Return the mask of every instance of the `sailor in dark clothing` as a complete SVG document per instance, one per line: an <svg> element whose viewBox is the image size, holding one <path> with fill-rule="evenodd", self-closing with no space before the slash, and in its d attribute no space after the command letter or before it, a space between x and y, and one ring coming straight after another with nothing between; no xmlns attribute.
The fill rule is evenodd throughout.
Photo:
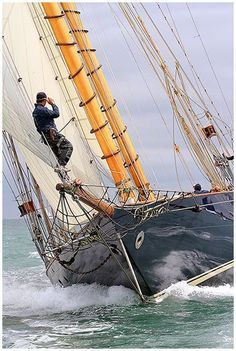
<svg viewBox="0 0 236 351"><path fill-rule="evenodd" d="M208 193L210 192L206 190L202 190L201 185L199 184L195 184L193 188L194 188L194 193L199 194L204 193Z"/></svg>
<svg viewBox="0 0 236 351"><path fill-rule="evenodd" d="M213 211L215 214L215 209L213 205L211 205L212 201L211 202L211 197L209 196L205 196L207 197L202 197L202 202L204 206L205 204L205 208L210 211ZM194 187L194 193L197 194L202 194L206 193L209 194L209 191L205 190L202 190L201 185L199 184L195 184Z"/></svg>
<svg viewBox="0 0 236 351"><path fill-rule="evenodd" d="M63 135L58 132L54 119L59 117L59 110L55 103L53 99L47 97L44 92L39 92L36 97L36 102L34 111L32 113L37 130L41 135L43 139L44 143L49 145L56 156L58 160L59 165L63 167L67 164L71 156L73 149L72 145ZM52 111L46 107L45 108L46 102L52 106Z"/></svg>

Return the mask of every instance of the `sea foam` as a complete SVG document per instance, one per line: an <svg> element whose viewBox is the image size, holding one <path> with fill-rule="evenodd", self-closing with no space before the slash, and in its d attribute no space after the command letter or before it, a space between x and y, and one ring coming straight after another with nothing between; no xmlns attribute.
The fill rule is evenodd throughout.
<svg viewBox="0 0 236 351"><path fill-rule="evenodd" d="M182 299L215 299L229 297L233 297L234 295L234 287L233 287L228 284L215 287L213 286L192 286L187 284L186 281L182 281L172 285L168 288L166 290L168 296L176 297Z"/></svg>
<svg viewBox="0 0 236 351"><path fill-rule="evenodd" d="M126 305L136 303L139 301L135 292L122 286L105 287L95 284L80 284L65 288L51 286L50 282L39 274L34 275L32 271L28 271L28 274L19 272L14 274L12 273L4 274L3 295L3 312L5 315L16 316L27 316L35 314L45 314L58 313L68 311L75 311L81 308L93 305Z"/></svg>
<svg viewBox="0 0 236 351"><path fill-rule="evenodd" d="M106 287L95 284L80 284L65 288L57 287L53 287L46 276L42 267L36 267L26 270L10 271L4 272L3 279L3 311L4 315L15 316L27 316L31 315L59 313L69 311L75 311L88 306L124 305L135 304L139 304L139 299L135 292L122 286L118 286ZM228 285L213 287L205 286L201 287L188 285L184 280L172 285L166 289L166 297L170 298L191 300L216 299L234 296L234 288Z"/></svg>

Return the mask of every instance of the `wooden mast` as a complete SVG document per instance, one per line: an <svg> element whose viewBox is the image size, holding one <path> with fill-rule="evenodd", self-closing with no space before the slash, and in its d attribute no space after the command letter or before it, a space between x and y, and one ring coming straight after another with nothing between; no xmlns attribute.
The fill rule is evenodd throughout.
<svg viewBox="0 0 236 351"><path fill-rule="evenodd" d="M125 161L125 166L128 170L136 186L139 190L140 196L140 200L144 199L147 200L154 200L154 195L150 188L150 185L145 175L138 156L128 134L127 129L123 122L116 104L116 101L113 97L98 60L96 56L95 51L92 46L88 35L88 31L84 29L79 13L76 9L76 5L73 3L62 2L61 5L67 18L73 34L74 38L78 45L89 75L92 80L96 91L102 104L101 110L106 115L113 132L113 138L117 140L119 146Z"/></svg>
<svg viewBox="0 0 236 351"><path fill-rule="evenodd" d="M120 152L112 138L107 122L101 110L95 94L92 88L84 68L84 66L77 52L73 39L69 33L68 27L65 20L58 3L42 3L46 15L45 19L49 20L52 30L57 41L57 45L60 46L61 51L70 72L70 79L73 79L82 100L79 106L84 108L92 128L91 133L95 133L97 139L103 153L103 159L106 159L116 186L120 191L121 200L126 201L129 197L135 197L131 189L131 183L123 163Z"/></svg>

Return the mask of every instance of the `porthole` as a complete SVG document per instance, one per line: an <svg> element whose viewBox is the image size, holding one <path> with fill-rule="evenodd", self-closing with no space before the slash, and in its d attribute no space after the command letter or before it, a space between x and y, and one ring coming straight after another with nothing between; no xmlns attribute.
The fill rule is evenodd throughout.
<svg viewBox="0 0 236 351"><path fill-rule="evenodd" d="M144 233L142 230L137 236L135 242L135 248L138 249L140 248L143 243L144 239Z"/></svg>

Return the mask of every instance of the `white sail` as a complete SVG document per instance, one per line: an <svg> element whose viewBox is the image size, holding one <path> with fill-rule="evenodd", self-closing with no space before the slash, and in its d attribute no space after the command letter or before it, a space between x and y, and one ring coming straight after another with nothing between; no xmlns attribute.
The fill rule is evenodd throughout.
<svg viewBox="0 0 236 351"><path fill-rule="evenodd" d="M33 105L37 91L44 91L54 99L60 110L60 117L56 122L59 130L69 123L62 132L73 145L74 149L71 159L68 165L71 169L70 175L71 179L80 177L84 183L97 185L101 184L101 177L94 161L92 162L91 154L85 142L84 133L80 133L79 129L76 125L78 121L70 121L72 116L63 92L59 83L55 78L55 73L42 44L27 3L15 4L17 3L5 3L3 7L3 32L4 40L3 49L5 53L3 63L3 123L4 129L10 133L19 144L22 153L31 171L53 209L57 206L58 196L55 186L59 179L50 166L55 166L56 160L49 147L39 142L40 137L35 128L32 116ZM94 188L94 195L101 196L101 188L99 188ZM92 151L97 154L98 145L91 141L96 148ZM72 97L77 98L74 90ZM85 120L85 115L81 115L81 119ZM90 135L87 125L87 135ZM24 36L24 41L19 40ZM78 212L78 206L74 209ZM72 82L68 82L73 86Z"/></svg>
<svg viewBox="0 0 236 351"><path fill-rule="evenodd" d="M54 155L46 145L40 142L40 136L36 130L33 120L28 98L26 93L24 90L11 59L10 55L5 46L3 48L3 128L15 138L18 142L22 144L47 164L53 167L56 165L56 160Z"/></svg>

